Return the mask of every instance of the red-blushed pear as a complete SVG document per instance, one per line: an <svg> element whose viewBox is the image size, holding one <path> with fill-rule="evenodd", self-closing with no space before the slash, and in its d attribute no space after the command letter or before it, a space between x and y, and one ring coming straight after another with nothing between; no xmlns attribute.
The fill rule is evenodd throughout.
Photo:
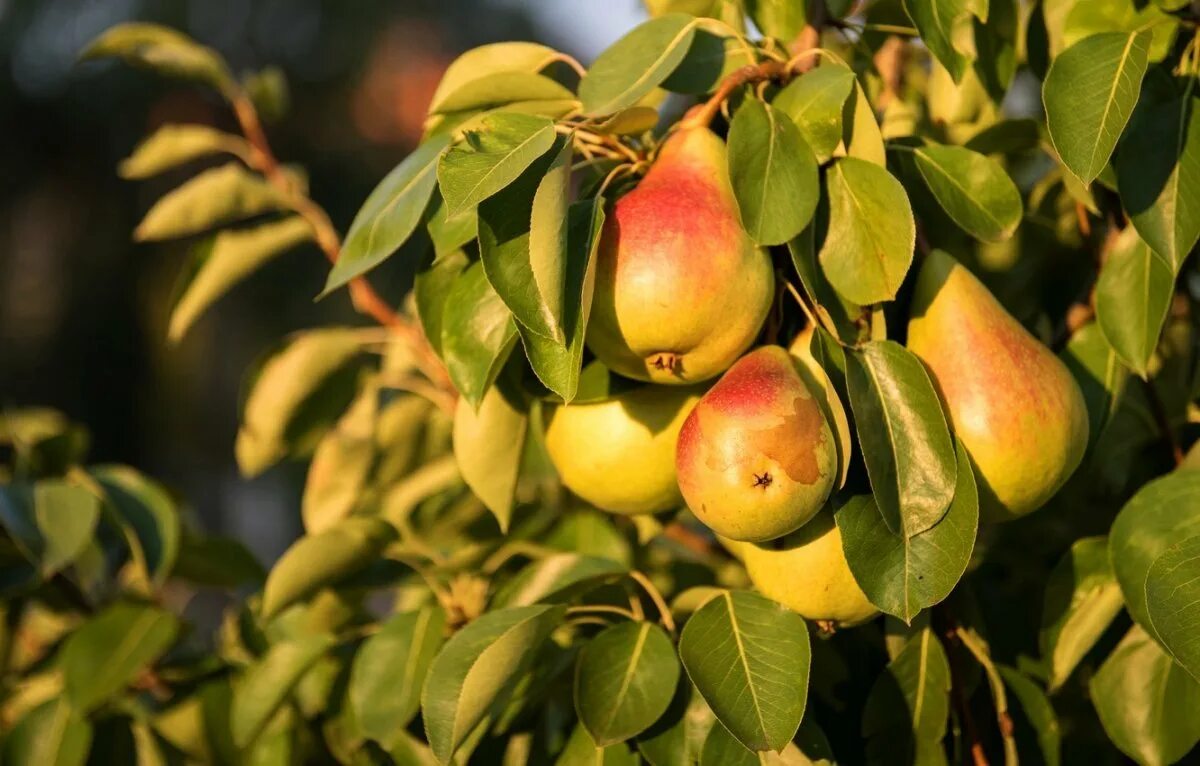
<svg viewBox="0 0 1200 766"><path fill-rule="evenodd" d="M683 505L676 478L674 459L677 439L683 422L699 399L702 390L695 387L645 385L600 401L554 406L549 409L546 436L547 451L564 485L581 498L599 508L616 514L633 515L666 511Z"/></svg>
<svg viewBox="0 0 1200 766"><path fill-rule="evenodd" d="M982 519L998 522L1019 517L1038 509L1060 488L1080 464L1088 442L1088 418L1082 392L1063 362L1013 318L973 274L948 254L936 250L927 257L918 276L908 330L908 347L928 366L947 407L954 430L969 453L979 481Z"/></svg>
<svg viewBox="0 0 1200 766"><path fill-rule="evenodd" d="M762 594L780 603L809 620L827 623L826 627L850 627L866 621L880 613L858 586L845 557L840 534L831 511L823 510L798 530L778 540L760 544L739 543L738 556L742 561L752 582Z"/></svg>
<svg viewBox="0 0 1200 766"><path fill-rule="evenodd" d="M815 515L829 496L837 476L837 452L829 423L798 367L799 362L780 346L764 346L739 359L697 403L680 431L676 455L679 486L691 511L720 536L741 541L771 540L798 528Z"/></svg>
<svg viewBox="0 0 1200 766"><path fill-rule="evenodd" d="M770 258L764 249L757 247L742 227L730 183L724 142L705 126L682 127L665 141L648 173L633 190L618 200L605 222L598 251L594 296L587 332L587 344L608 367L628 377L661 383L682 384L706 380L723 372L754 342L774 296L774 278Z"/></svg>

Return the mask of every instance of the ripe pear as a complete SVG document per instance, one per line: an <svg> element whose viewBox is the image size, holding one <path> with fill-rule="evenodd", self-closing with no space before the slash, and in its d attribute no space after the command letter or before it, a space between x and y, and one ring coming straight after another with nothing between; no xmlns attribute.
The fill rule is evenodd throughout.
<svg viewBox="0 0 1200 766"><path fill-rule="evenodd" d="M752 344L768 312L774 295L774 277L768 252L756 245L742 227L728 174L725 143L705 126L682 127L665 142L651 168L635 189L618 200L605 222L598 250L593 304L587 330L587 344L606 365L624 376L660 383L683 384L706 380L723 372Z"/></svg>
<svg viewBox="0 0 1200 766"><path fill-rule="evenodd" d="M683 425L677 446L676 465L680 489L692 512L718 535L739 541L764 541L789 533L807 522L825 503L837 478L838 458L832 430L812 390L796 366L800 363L780 346L764 346L739 359L700 400Z"/></svg>
<svg viewBox="0 0 1200 766"><path fill-rule="evenodd" d="M836 526L832 512L826 509L821 511L797 531L777 541L761 544L741 543L739 553L751 580L762 594L784 605L809 620L829 622L839 627L848 627L865 622L879 613L855 581L843 551L840 531Z"/></svg>
<svg viewBox="0 0 1200 766"><path fill-rule="evenodd" d="M917 280L908 332L908 347L925 362L942 394L954 429L970 455L980 484L981 516L990 522L1018 518L1042 506L1065 482L1080 464L1088 442L1088 417L1082 392L1064 364L1010 315L978 279L948 254L936 250L927 257Z"/></svg>
<svg viewBox="0 0 1200 766"><path fill-rule="evenodd" d="M648 514L683 506L676 478L674 457L678 435L685 419L699 399L703 390L695 387L672 387L648 385L629 390L600 401L554 406L549 412L545 440L549 456L565 486L584 500L601 509L621 515Z"/></svg>

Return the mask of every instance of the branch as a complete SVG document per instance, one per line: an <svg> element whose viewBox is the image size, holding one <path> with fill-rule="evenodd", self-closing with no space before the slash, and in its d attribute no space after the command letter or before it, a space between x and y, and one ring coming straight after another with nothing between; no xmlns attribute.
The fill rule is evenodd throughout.
<svg viewBox="0 0 1200 766"><path fill-rule="evenodd" d="M272 151L253 103L244 92L239 91L229 95L235 115L243 133L252 146L251 167L261 173L286 199L290 207L306 221L313 230L316 242L331 264L336 263L340 255L341 241L326 212L309 197L296 191ZM440 388L456 397L457 393L445 368L430 345L421 328L396 312L363 277L357 277L349 283L350 297L355 310L405 338L415 354L417 365L426 376Z"/></svg>

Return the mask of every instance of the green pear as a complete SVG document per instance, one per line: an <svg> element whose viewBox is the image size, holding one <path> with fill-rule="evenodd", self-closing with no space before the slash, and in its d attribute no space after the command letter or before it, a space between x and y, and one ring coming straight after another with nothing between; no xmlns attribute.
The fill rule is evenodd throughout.
<svg viewBox="0 0 1200 766"><path fill-rule="evenodd" d="M1011 316L977 278L948 254L936 250L927 257L917 279L908 331L908 347L925 362L939 388L956 433L970 454L980 485L981 515L986 521L1000 521L1020 517L1041 507L1065 482L1080 464L1088 442L1088 418L1082 392L1062 361Z"/></svg>
<svg viewBox="0 0 1200 766"><path fill-rule="evenodd" d="M855 581L843 551L840 532L835 523L832 512L826 509L821 511L797 531L779 540L762 544L742 543L738 552L755 587L764 595L780 603L809 620L827 622L839 627L849 627L867 621L879 613Z"/></svg>
<svg viewBox="0 0 1200 766"><path fill-rule="evenodd" d="M706 127L684 127L665 140L652 167L635 189L619 199L605 221L597 256L594 296L587 332L587 344L605 365L625 376L659 383L684 384L711 379L729 367L753 342L767 314L774 295L774 277L769 254L753 242L742 227L729 178L724 142Z"/></svg>
<svg viewBox="0 0 1200 766"><path fill-rule="evenodd" d="M549 410L545 441L548 453L564 485L584 500L601 509L623 515L654 513L681 507L683 503L676 479L674 456L679 433L685 419L699 399L702 390L695 387L672 387L648 385L639 387L599 401L554 406Z"/></svg>
<svg viewBox="0 0 1200 766"><path fill-rule="evenodd" d="M764 541L789 533L811 519L827 500L837 477L838 455L830 425L813 391L798 369L799 362L780 346L764 346L739 359L700 400L682 426L678 442L676 459L679 487L692 513L719 535L739 541Z"/></svg>

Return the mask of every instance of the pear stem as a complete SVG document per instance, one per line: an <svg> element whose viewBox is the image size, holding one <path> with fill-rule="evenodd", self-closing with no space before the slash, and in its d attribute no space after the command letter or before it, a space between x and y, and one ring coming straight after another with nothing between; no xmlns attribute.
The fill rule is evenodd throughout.
<svg viewBox="0 0 1200 766"><path fill-rule="evenodd" d="M659 613L660 619L668 632L674 634L676 627L669 608L658 589L643 573L637 570L632 570L630 575L646 592L655 605Z"/></svg>

